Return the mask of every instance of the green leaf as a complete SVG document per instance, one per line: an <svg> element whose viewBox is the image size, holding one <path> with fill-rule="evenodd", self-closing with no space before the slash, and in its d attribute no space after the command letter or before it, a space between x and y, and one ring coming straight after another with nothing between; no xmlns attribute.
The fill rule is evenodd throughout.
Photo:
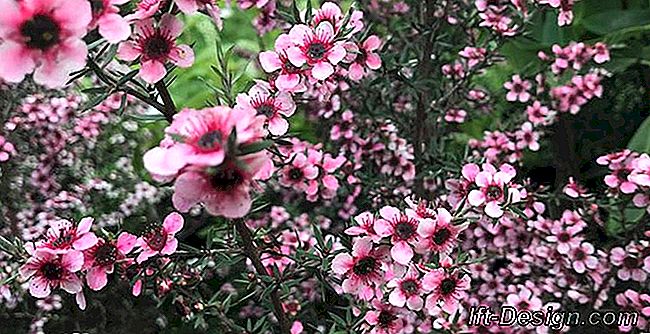
<svg viewBox="0 0 650 334"><path fill-rule="evenodd" d="M156 113L158 114L135 114L129 115L129 117L139 122L149 123L164 120L166 120L165 116L160 113Z"/></svg>
<svg viewBox="0 0 650 334"><path fill-rule="evenodd" d="M241 155L245 155L255 153L263 150L273 145L273 141L269 140L263 140L265 141L261 141L245 145L241 145L239 149L239 154Z"/></svg>
<svg viewBox="0 0 650 334"><path fill-rule="evenodd" d="M604 35L632 27L646 25L650 24L650 10L609 10L611 11L602 12L586 17L582 22L584 27L588 30L597 34Z"/></svg>
<svg viewBox="0 0 650 334"><path fill-rule="evenodd" d="M650 153L650 117L648 117L637 130L633 137L629 142L627 147L631 150L642 153Z"/></svg>

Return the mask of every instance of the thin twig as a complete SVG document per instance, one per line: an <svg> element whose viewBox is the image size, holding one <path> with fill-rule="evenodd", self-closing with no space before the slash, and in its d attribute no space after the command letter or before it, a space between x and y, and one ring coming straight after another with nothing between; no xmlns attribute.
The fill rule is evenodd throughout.
<svg viewBox="0 0 650 334"><path fill-rule="evenodd" d="M154 85L159 94L163 102L164 110L162 111L168 122L171 123L176 112L176 107L167 87L164 82L164 80L161 80Z"/></svg>
<svg viewBox="0 0 650 334"><path fill-rule="evenodd" d="M261 260L259 251L253 240L252 233L242 220L235 220L235 226L237 231L241 238L244 255L250 259L258 275L270 276L266 270ZM273 312L278 320L281 331L284 334L290 332L290 326L284 312L277 288L273 288L270 293L271 300L273 307Z"/></svg>

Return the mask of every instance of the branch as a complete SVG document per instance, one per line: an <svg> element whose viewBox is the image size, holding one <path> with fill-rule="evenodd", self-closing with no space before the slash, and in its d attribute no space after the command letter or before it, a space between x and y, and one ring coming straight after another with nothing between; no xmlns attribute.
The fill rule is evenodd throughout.
<svg viewBox="0 0 650 334"><path fill-rule="evenodd" d="M154 85L159 94L163 102L164 109L162 112L170 124L173 120L173 117L176 112L176 107L167 87L164 82L164 80L161 80Z"/></svg>
<svg viewBox="0 0 650 334"><path fill-rule="evenodd" d="M235 220L235 227L242 240L243 254L250 259L258 275L269 276L261 260L259 251L254 243L252 234L251 232L242 220ZM273 307L273 312L279 322L281 333L290 333L290 325L285 315L280 298L276 287L270 291L271 300Z"/></svg>

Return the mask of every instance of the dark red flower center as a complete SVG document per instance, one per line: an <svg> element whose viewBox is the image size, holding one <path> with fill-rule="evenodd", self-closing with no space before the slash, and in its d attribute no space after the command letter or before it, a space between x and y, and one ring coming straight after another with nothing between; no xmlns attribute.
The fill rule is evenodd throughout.
<svg viewBox="0 0 650 334"><path fill-rule="evenodd" d="M393 322L397 319L397 316L388 310L382 310L379 315L378 318L378 325L381 327L386 328L391 327Z"/></svg>
<svg viewBox="0 0 650 334"><path fill-rule="evenodd" d="M408 240L412 238L416 233L416 222L412 219L402 215L399 222L395 225L394 230L395 228L395 234L399 239L404 240Z"/></svg>
<svg viewBox="0 0 650 334"><path fill-rule="evenodd" d="M227 166L223 167L220 167L212 177L211 179L211 183L214 188L219 191L231 191L244 182L244 177L238 168L231 166Z"/></svg>
<svg viewBox="0 0 650 334"><path fill-rule="evenodd" d="M299 168L293 168L289 171L289 175L288 175L290 180L295 180L293 181L301 180L303 177L303 173L301 169Z"/></svg>
<svg viewBox="0 0 650 334"><path fill-rule="evenodd" d="M558 235L558 240L561 242L565 243L569 241L570 241L571 237L567 232L563 232Z"/></svg>
<svg viewBox="0 0 650 334"><path fill-rule="evenodd" d="M418 292L418 283L414 280L406 280L401 283L401 287L402 291L406 293L408 295L412 295Z"/></svg>
<svg viewBox="0 0 650 334"><path fill-rule="evenodd" d="M360 259L354 264L353 271L356 275L361 276L366 276L371 274L376 270L377 264L378 264L376 259L372 257L365 257Z"/></svg>
<svg viewBox="0 0 650 334"><path fill-rule="evenodd" d="M28 47L34 49L39 49L45 51L59 42L60 38L61 29L57 22L50 16L43 14L38 14L31 19L23 23L20 29L21 34L25 37L25 41Z"/></svg>
<svg viewBox="0 0 650 334"><path fill-rule="evenodd" d="M496 200L502 197L502 190L500 187L493 185L491 186L489 186L487 190L487 194L486 194L489 200Z"/></svg>
<svg viewBox="0 0 650 334"><path fill-rule="evenodd" d="M579 261L584 260L586 257L586 253L581 249L577 249L575 252L575 259Z"/></svg>
<svg viewBox="0 0 650 334"><path fill-rule="evenodd" d="M158 252L162 250L165 246L167 242L167 234L162 227L157 227L150 230L144 237L147 244L151 249Z"/></svg>
<svg viewBox="0 0 650 334"><path fill-rule="evenodd" d="M44 263L41 267L40 270L42 274L46 279L51 281L55 280L59 280L62 278L64 270L61 265L60 263L54 262L46 262L48 263Z"/></svg>
<svg viewBox="0 0 650 334"><path fill-rule="evenodd" d="M623 260L623 264L625 268L634 269L632 268L637 268L639 264L638 259L634 257L628 256Z"/></svg>
<svg viewBox="0 0 650 334"><path fill-rule="evenodd" d="M212 149L214 148L216 144L221 144L222 140L222 136L221 132L217 131L211 131L202 135L197 142L197 144L200 148L205 149Z"/></svg>
<svg viewBox="0 0 650 334"><path fill-rule="evenodd" d="M432 240L436 245L440 245L444 244L447 240L449 240L451 236L451 232L446 228L442 228L435 232L432 238Z"/></svg>
<svg viewBox="0 0 650 334"><path fill-rule="evenodd" d="M520 301L517 306L518 309L521 310L528 310L530 306L530 304L526 301Z"/></svg>
<svg viewBox="0 0 650 334"><path fill-rule="evenodd" d="M449 277L442 280L440 287L440 290L444 296L452 293L455 291L457 284L456 280L453 278Z"/></svg>
<svg viewBox="0 0 650 334"><path fill-rule="evenodd" d="M311 43L308 48L307 53L310 58L316 60L323 58L327 50L326 46L323 44L319 42L314 42L316 43Z"/></svg>
<svg viewBox="0 0 650 334"><path fill-rule="evenodd" d="M117 258L117 248L113 244L109 243L105 243L100 245L95 249L94 256L94 261L97 266L104 266L113 264Z"/></svg>
<svg viewBox="0 0 650 334"><path fill-rule="evenodd" d="M162 35L160 31L158 31L151 36L150 36L144 40L143 49L143 53L146 59L150 59L161 60L167 57L172 49L172 45L169 39Z"/></svg>

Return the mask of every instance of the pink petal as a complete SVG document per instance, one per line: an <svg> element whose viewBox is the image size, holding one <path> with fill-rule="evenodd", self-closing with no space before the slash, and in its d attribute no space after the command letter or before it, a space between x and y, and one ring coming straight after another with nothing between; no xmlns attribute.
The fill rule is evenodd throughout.
<svg viewBox="0 0 650 334"><path fill-rule="evenodd" d="M366 61L366 65L371 69L376 70L380 68L382 63L380 56L374 53L368 53L367 56Z"/></svg>
<svg viewBox="0 0 650 334"><path fill-rule="evenodd" d="M289 124L288 121L283 118L278 116L279 117L272 117L269 121L268 127L269 131L272 135L279 136L286 134L289 128Z"/></svg>
<svg viewBox="0 0 650 334"><path fill-rule="evenodd" d="M191 47L187 45L179 45L174 48L170 51L169 57L174 64L182 68L186 68L192 66L195 60L194 53Z"/></svg>
<svg viewBox="0 0 650 334"><path fill-rule="evenodd" d="M378 236L385 237L392 235L393 231L391 224L387 221L383 219L377 219L374 224L374 229Z"/></svg>
<svg viewBox="0 0 650 334"><path fill-rule="evenodd" d="M485 213L489 216L493 218L498 218L502 216L504 212L500 206L496 201L491 201L486 204L485 209Z"/></svg>
<svg viewBox="0 0 650 334"><path fill-rule="evenodd" d="M404 241L400 241L395 244L391 249L391 255L394 260L398 263L404 265L408 265L413 257L413 251L411 247L408 243Z"/></svg>
<svg viewBox="0 0 650 334"><path fill-rule="evenodd" d="M136 59L140 56L142 52L141 51L133 42L129 41L120 44L118 48L117 54L118 58L119 58L126 61L132 61Z"/></svg>
<svg viewBox="0 0 650 334"><path fill-rule="evenodd" d="M117 245L118 250L124 254L126 254L130 253L133 249L135 245L137 240L136 236L133 235L126 232L122 232L118 237L116 247Z"/></svg>
<svg viewBox="0 0 650 334"><path fill-rule="evenodd" d="M286 50L287 56L289 60L293 65L297 67L301 67L307 62L307 58L304 54L299 48L295 47L292 47Z"/></svg>
<svg viewBox="0 0 650 334"><path fill-rule="evenodd" d="M404 294L399 291L399 288L396 288L390 293L389 298L389 303L397 307L404 307L404 306L406 302L406 298Z"/></svg>
<svg viewBox="0 0 650 334"><path fill-rule="evenodd" d="M165 247L161 250L161 254L165 255L169 255L174 253L176 250L178 246L178 240L174 238L173 238L166 243Z"/></svg>
<svg viewBox="0 0 650 334"><path fill-rule="evenodd" d="M469 203L473 206L479 206L483 204L485 200L485 195L479 190L473 190L468 194L468 199Z"/></svg>
<svg viewBox="0 0 650 334"><path fill-rule="evenodd" d="M130 36L131 32L131 28L126 19L121 16L117 14L105 14L100 18L98 22L99 26L99 33L110 43L117 43L126 40Z"/></svg>
<svg viewBox="0 0 650 334"><path fill-rule="evenodd" d="M367 237L362 237L364 238L357 239L354 243L352 248L352 252L355 257L363 257L368 255L371 251L373 246L371 238Z"/></svg>
<svg viewBox="0 0 650 334"><path fill-rule="evenodd" d="M84 263L84 257L82 252L74 250L71 250L64 254L63 255L61 261L62 266L68 271L72 272L76 272L80 270Z"/></svg>
<svg viewBox="0 0 650 334"><path fill-rule="evenodd" d="M86 275L86 281L88 286L93 290L97 291L101 289L106 286L107 282L107 275L105 270L101 267L94 267L89 269Z"/></svg>
<svg viewBox="0 0 650 334"><path fill-rule="evenodd" d="M142 63L139 73L139 76L145 81L152 84L157 82L164 78L167 73L163 63L153 60L149 60Z"/></svg>
<svg viewBox="0 0 650 334"><path fill-rule="evenodd" d="M48 281L44 277L40 276L35 276L30 282L29 289L30 293L33 297L40 298L44 298L50 295L51 291L51 288Z"/></svg>
<svg viewBox="0 0 650 334"><path fill-rule="evenodd" d="M0 66L0 78L9 82L19 82L23 80L26 74L32 72L35 67L35 63L26 50L20 45L8 40L4 40L0 45L0 59L2 59L2 66Z"/></svg>
<svg viewBox="0 0 650 334"><path fill-rule="evenodd" d="M70 275L65 279L61 281L61 288L67 292L71 294L75 294L81 291L82 289L82 282L77 275L73 274L71 275Z"/></svg>
<svg viewBox="0 0 650 334"><path fill-rule="evenodd" d="M282 67L282 63L279 58L278 54L272 51L264 51L259 54L260 63L265 72L270 73L280 69Z"/></svg>
<svg viewBox="0 0 650 334"><path fill-rule="evenodd" d="M94 233L90 232L82 235L76 240L73 243L73 247L78 250L85 250L90 248L94 246L98 241L98 239Z"/></svg>
<svg viewBox="0 0 650 334"><path fill-rule="evenodd" d="M165 13L162 17L159 26L162 32L167 32L168 36L175 38L181 35L183 29L183 25L182 21L175 16L168 13Z"/></svg>
<svg viewBox="0 0 650 334"><path fill-rule="evenodd" d="M166 216L164 220L163 225L164 230L169 234L174 234L181 230L184 224L184 220L182 216L178 213L177 212L173 212Z"/></svg>
<svg viewBox="0 0 650 334"><path fill-rule="evenodd" d="M334 72L334 70L333 65L328 62L323 61L316 63L312 69L312 75L315 79L320 80L324 80L331 76Z"/></svg>
<svg viewBox="0 0 650 334"><path fill-rule="evenodd" d="M350 255L345 253L341 253L336 256L332 262L331 268L333 272L337 274L342 275L348 272L354 265L354 261Z"/></svg>
<svg viewBox="0 0 650 334"><path fill-rule="evenodd" d="M339 63L346 55L346 50L340 45L334 45L330 50L327 56L327 58L331 63L335 65Z"/></svg>

